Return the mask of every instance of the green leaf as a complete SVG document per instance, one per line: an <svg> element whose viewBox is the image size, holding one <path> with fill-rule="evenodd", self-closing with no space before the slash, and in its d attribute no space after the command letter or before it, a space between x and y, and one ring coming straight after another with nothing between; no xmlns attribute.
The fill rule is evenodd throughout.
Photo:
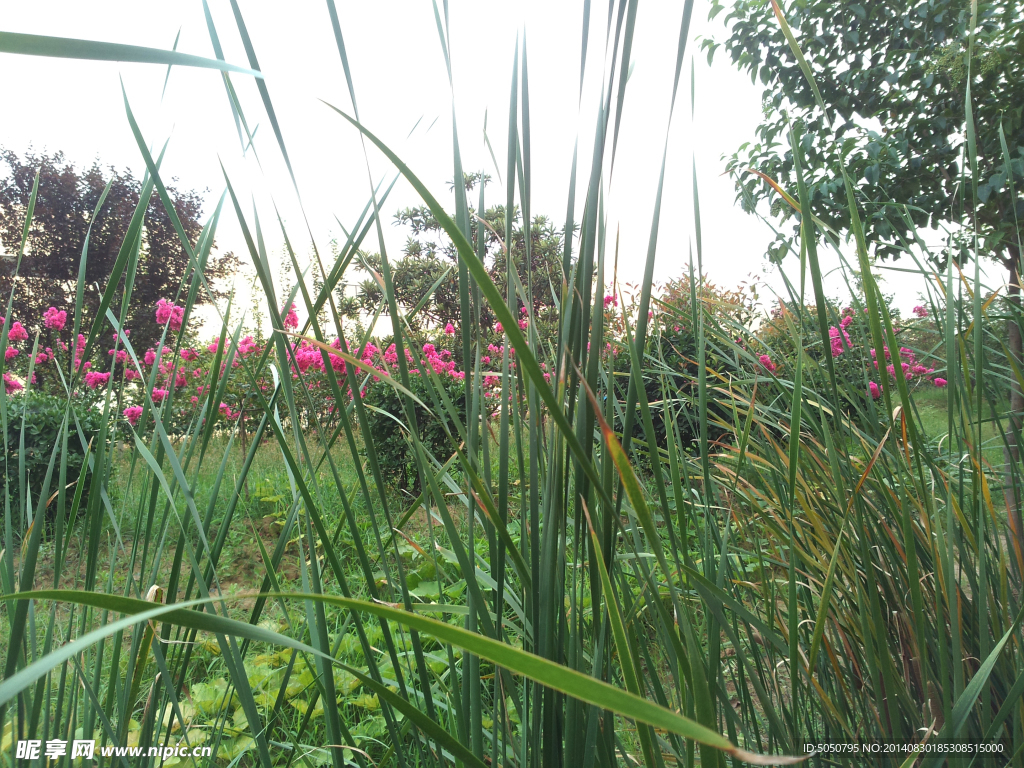
<svg viewBox="0 0 1024 768"><path fill-rule="evenodd" d="M261 80L263 76L261 72L222 61L178 52L123 44L8 32L0 32L0 52L37 56L102 61L149 63L204 68L250 75Z"/></svg>

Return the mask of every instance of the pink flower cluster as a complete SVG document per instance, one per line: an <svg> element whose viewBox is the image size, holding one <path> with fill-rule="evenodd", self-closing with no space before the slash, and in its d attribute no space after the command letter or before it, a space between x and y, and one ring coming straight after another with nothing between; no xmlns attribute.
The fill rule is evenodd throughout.
<svg viewBox="0 0 1024 768"><path fill-rule="evenodd" d="M109 372L103 373L92 371L90 371L85 374L84 380L87 387L94 390L107 385L111 377Z"/></svg>
<svg viewBox="0 0 1024 768"><path fill-rule="evenodd" d="M19 321L14 321L11 326L8 332L8 340L13 343L27 340L29 336L27 331ZM4 325L4 318L0 317L0 326Z"/></svg>
<svg viewBox="0 0 1024 768"><path fill-rule="evenodd" d="M123 414L127 421L134 427L137 426L144 409L140 406L131 406L123 410Z"/></svg>
<svg viewBox="0 0 1024 768"><path fill-rule="evenodd" d="M461 379L465 379L465 372L456 370L456 365L452 357L452 353L448 349L437 350L434 345L429 343L423 345L422 351L426 358L427 365L430 365L433 371L438 374L448 374L454 378Z"/></svg>
<svg viewBox="0 0 1024 768"><path fill-rule="evenodd" d="M63 310L59 311L54 307L50 306L43 315L44 326L48 329L60 331L64 329L67 321L67 312Z"/></svg>
<svg viewBox="0 0 1024 768"><path fill-rule="evenodd" d="M222 402L219 406L219 410L226 420L232 421L237 419L240 415L240 411L238 412L232 412L229 405Z"/></svg>
<svg viewBox="0 0 1024 768"><path fill-rule="evenodd" d="M253 353L257 353L261 351L261 349L251 335L247 335L239 342L237 347L239 354L245 357ZM195 359L199 356L197 355L190 359Z"/></svg>
<svg viewBox="0 0 1024 768"><path fill-rule="evenodd" d="M293 302L286 315L284 321L284 327L287 329L296 329L300 323L296 311L296 306Z"/></svg>
<svg viewBox="0 0 1024 768"><path fill-rule="evenodd" d="M927 367L919 363L914 352L910 348L900 347L895 361L886 366L886 370L890 378L895 381L900 377L909 382L915 379L923 381L931 381L935 386L940 388L947 385L947 381L939 377L931 377L935 370L931 367ZM869 385L869 393L875 400L881 396L881 390L873 380ZM888 347L884 345L883 353L886 360L892 360L892 355ZM873 358L877 358L876 350L872 349L870 353ZM874 359L873 364L876 370L879 368L878 360Z"/></svg>
<svg viewBox="0 0 1024 768"><path fill-rule="evenodd" d="M151 366L155 363L157 355L153 348L148 348L143 359L146 366ZM172 349L166 346L164 346L161 351L161 358L173 353ZM161 367L165 366L165 362L162 358Z"/></svg>
<svg viewBox="0 0 1024 768"><path fill-rule="evenodd" d="M834 358L842 355L845 350L853 348L853 343L846 329L852 322L854 317L852 308L847 308L844 313L841 319L839 328L832 326L829 330L831 353Z"/></svg>
<svg viewBox="0 0 1024 768"><path fill-rule="evenodd" d="M924 318L928 317L928 311L926 307L920 305L913 307L912 311L915 316L919 318Z"/></svg>
<svg viewBox="0 0 1024 768"><path fill-rule="evenodd" d="M298 372L305 374L311 369L315 371L325 372L322 350L318 347L304 339L294 345L293 350ZM340 376L346 374L346 366L343 358L332 353L328 353L328 360L333 370ZM341 347L340 340L336 339L329 345L340 351ZM258 351L258 347L253 344L251 348L247 349L243 354L248 354L252 351ZM293 377L298 375L293 369ZM242 349L242 342L238 347ZM376 347L372 348L376 352Z"/></svg>
<svg viewBox="0 0 1024 768"><path fill-rule="evenodd" d="M522 316L518 323L520 329L524 331L527 330L529 324L528 315L528 309L525 305L520 311Z"/></svg>
<svg viewBox="0 0 1024 768"><path fill-rule="evenodd" d="M86 339L83 334L79 334L77 338L76 345L73 356L73 365L76 370L86 370L91 368L91 362L83 360L86 346ZM61 343L61 346L66 350L68 348Z"/></svg>
<svg viewBox="0 0 1024 768"><path fill-rule="evenodd" d="M161 324L169 323L172 330L180 331L184 317L184 308L178 306L162 298L157 302L156 309L156 321Z"/></svg>
<svg viewBox="0 0 1024 768"><path fill-rule="evenodd" d="M933 376L935 369L921 364L912 350L906 347L901 347L895 361L885 366L888 375L894 381L901 377L908 382L914 380L922 382L929 381L938 387L945 387L947 380ZM829 328L830 351L833 358L838 358L847 351L855 348L848 330L856 315L852 307L847 307L843 311L838 328L834 326ZM881 397L882 389L876 381L868 381L868 394L874 399ZM775 372L777 367L766 354L759 357L759 362L764 369L770 372ZM875 350L872 347L869 351L875 370L880 369ZM914 307L914 313L919 317L927 317L927 311L922 307ZM882 350L886 361L892 360L893 355L886 345ZM775 312L773 316L781 316L781 312Z"/></svg>
<svg viewBox="0 0 1024 768"><path fill-rule="evenodd" d="M935 369L919 364L913 351L905 347L900 347L896 362L889 364L886 369L892 379L896 379L898 374L908 381L914 378L929 378ZM886 360L892 360L892 354L886 345L882 350ZM872 348L871 357L876 359L876 352ZM878 369L878 360L874 359L873 366ZM900 363L897 369L896 363Z"/></svg>
<svg viewBox="0 0 1024 768"><path fill-rule="evenodd" d="M366 368L395 377L399 359L396 346L392 343L386 350L381 350L369 341L363 348L353 353ZM465 380L466 371L458 370L451 351L447 349L438 349L433 343L427 343L422 346L420 359L424 366L429 365L432 372L439 376L447 376L457 380ZM346 371L344 360L334 355L328 355L332 365L341 375ZM417 364L411 348L406 347L404 351L407 364L411 366ZM409 374L427 375L427 370L409 367ZM380 376L373 376L373 381L380 381ZM322 355L319 359L318 367L322 367ZM331 345L340 348L340 344L336 341Z"/></svg>

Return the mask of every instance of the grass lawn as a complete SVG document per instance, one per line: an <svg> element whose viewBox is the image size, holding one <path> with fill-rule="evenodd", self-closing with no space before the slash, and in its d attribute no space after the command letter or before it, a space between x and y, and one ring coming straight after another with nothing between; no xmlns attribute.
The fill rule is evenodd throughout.
<svg viewBox="0 0 1024 768"><path fill-rule="evenodd" d="M929 440L936 441L942 440L949 432L947 394L945 390L929 386L918 389L913 395L914 403L920 415L920 423L923 427ZM1007 425L1006 416L1009 406L1008 401L1000 401L994 407L986 402L981 421L981 437L983 445L983 454L992 469L1001 468L1003 461L1003 442L998 424ZM970 434L977 434L977 421L973 421ZM947 445L943 439L943 448Z"/></svg>

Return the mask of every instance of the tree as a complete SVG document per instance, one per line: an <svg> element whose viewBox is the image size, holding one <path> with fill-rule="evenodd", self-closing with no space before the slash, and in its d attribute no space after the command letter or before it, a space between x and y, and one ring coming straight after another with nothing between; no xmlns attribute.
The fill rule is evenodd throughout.
<svg viewBox="0 0 1024 768"><path fill-rule="evenodd" d="M73 315L79 268L84 239L95 208L108 180L112 181L110 192L94 223L89 239L84 316L94 317L133 214L139 202L141 185L128 170L121 172L95 164L81 172L62 153L42 154L27 153L23 159L11 150L0 150L0 159L9 174L0 181L0 238L7 253L0 260L0 293L5 301L14 289L13 316L28 328L42 325L42 315L50 305ZM146 209L142 247L125 326L130 329L133 346L141 353L157 343L164 327L155 320L155 305L161 297L172 301L188 268L188 259L161 201L155 194ZM194 244L201 231L201 197L195 191L180 192L171 186L167 189L186 234ZM235 270L238 262L232 253L211 253L205 273L212 286ZM15 276L16 256L21 240L29 197L38 170L39 188L24 258ZM68 344L72 330L70 321L60 335ZM119 307L124 288L123 281L112 306ZM211 299L201 291L197 296L198 304ZM97 283L101 291L88 288Z"/></svg>
<svg viewBox="0 0 1024 768"><path fill-rule="evenodd" d="M771 8L765 0L735 0L724 19L730 28L724 43L704 40L710 58L723 43L735 65L765 86L762 96L764 115L755 142L744 144L726 163L739 188L738 197L749 211L762 201L772 200L771 215L795 226L780 230L768 256L780 260L798 236L798 217L751 168L793 191L797 184L788 134L791 126L802 150L812 213L839 232L851 224L837 159L857 183L859 199L872 202L863 213L866 239L879 258L898 257L913 238L905 212L916 228L943 226L959 239L952 255L973 253L972 230L979 234L980 252L1009 270L1008 297L1014 311L1007 330L1009 352L1021 361L1019 222L1024 218L1024 6L1011 0L979 1L971 54L972 8L970 0L928 0L833 3L826 0L800 0L782 9L808 62L828 114L824 116ZM1019 460L1015 435L1021 431L1024 394L1012 375L1008 467ZM967 139L967 95L969 91L976 139L976 170L960 161ZM726 9L719 0L712 0L711 18Z"/></svg>
<svg viewBox="0 0 1024 768"><path fill-rule="evenodd" d="M830 129L772 11L764 0L736 0L724 20L732 25L724 44L735 65L766 85L762 95L765 119L757 129L758 142L745 144L728 160L727 169L740 186L739 197L747 207L772 198L772 214L781 220L798 218L751 169L756 169L792 190L797 185L787 133L791 124L799 137L807 169L812 212L838 231L849 227L849 212L835 154L836 148L864 199L878 202L865 212L865 235L879 257L900 257L911 229L891 203L907 206L915 228L961 223L956 194L972 184L971 168L958 166L965 137L965 102L971 9L967 0L919 0L910 4L889 0L869 5L808 0L783 9L810 66L834 129ZM964 206L981 234L983 251L1011 269L1019 259L1015 218L1024 215L1024 186L1020 182L1024 168L1024 14L1019 3L981 2L970 70L973 112L978 151L978 207ZM779 233L771 255L780 256L797 234L797 226ZM1008 168L1000 146L1000 125L1005 134L1011 158ZM1016 198L1001 194L1011 177L1015 182ZM710 58L722 43L704 41ZM710 14L713 18L725 8L714 0Z"/></svg>
<svg viewBox="0 0 1024 768"><path fill-rule="evenodd" d="M438 280L447 274L421 309L415 322L420 326L443 327L449 323L459 328L461 317L458 286L457 251L427 206L421 206L400 211L395 216L396 224L410 227L411 233L401 258L392 264L395 297L399 306L409 312L416 307ZM535 315L542 323L552 320L556 304L552 289L558 291L562 282L563 232L543 215L534 216L530 227L531 261L529 271L526 262L526 240L519 209L514 208L512 240L509 246L519 279L523 286L531 285ZM491 277L504 296L507 282L507 259L504 240L505 224L505 206L497 205L486 209L482 217L487 225L481 225L474 209L470 209L473 244L477 243L479 227L484 226L486 254L485 261ZM357 301L343 301L350 314L373 312L384 296L380 286L372 276L360 285ZM496 319L485 304L481 312L481 326L486 330L493 329ZM362 254L364 264L380 273L380 257L376 254ZM468 174L466 181L468 191L485 178L479 174Z"/></svg>

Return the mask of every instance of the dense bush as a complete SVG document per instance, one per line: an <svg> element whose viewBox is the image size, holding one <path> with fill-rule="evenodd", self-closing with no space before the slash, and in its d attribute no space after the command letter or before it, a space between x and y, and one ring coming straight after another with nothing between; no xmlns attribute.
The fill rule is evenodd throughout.
<svg viewBox="0 0 1024 768"><path fill-rule="evenodd" d="M663 445L667 435L667 412L670 407L675 413L676 428L683 446L691 450L696 448L701 436L700 420L696 418L698 395L698 332L694 325L700 315L693 312L693 297L697 298L705 324L723 330L723 338L736 338L742 345L748 335L757 297L756 283L731 290L723 288L702 277L693 284L688 276L667 282L656 290L656 308L650 312L650 322L642 366L644 387L658 444ZM618 295L609 295L604 298L605 322L616 342L608 351L614 356L613 369L617 375L617 395L620 401L626 401L631 365L628 351L624 346L626 339L626 317L635 329L636 308L632 303L620 310ZM719 417L726 413L719 405L714 388L720 378L739 372L741 364L734 353L720 344L710 344L705 347L705 366L708 372L708 411ZM646 434L637 411L631 435L635 440L646 441ZM718 440L724 432L711 419L708 423L707 435L710 442ZM625 425L616 422L616 428L620 433Z"/></svg>
<svg viewBox="0 0 1024 768"><path fill-rule="evenodd" d="M924 386L945 386L946 381L936 367L939 363L934 356L934 344L924 350L914 344L936 339L937 333L925 307L915 307L913 320L903 321L895 309L891 314L893 331L900 345L898 350L890 350L887 344L883 346L884 364L878 363L864 310L859 313L852 307L839 308L836 304L828 304L828 314L838 322L828 327L829 343L825 345L812 331L803 350L807 360L817 364L805 366L803 373L805 384L812 391L825 392L828 385L826 355L831 356L841 396L849 406L860 406L866 397L877 399L881 396L880 380L885 377L895 382L898 376L903 378L911 390ZM759 359L764 373L781 373L783 367L793 368L796 361L796 341L790 328L802 323L805 328L818 329L817 307L781 303L758 331Z"/></svg>
<svg viewBox="0 0 1024 768"><path fill-rule="evenodd" d="M60 442L63 422L68 416L68 399L36 391L30 391L21 396L8 398L6 439L8 472L0 473L0 487L6 487L14 498L21 494L20 473L13 468L19 467L19 455L23 449L27 483L32 495L40 492L54 446ZM91 405L89 401L78 398L72 403L81 432L79 436L72 420L66 453L67 465L67 483L79 481L85 456L86 445L96 437L102 427L102 411ZM49 487L50 494L57 489L59 462L61 451L58 447L57 459Z"/></svg>
<svg viewBox="0 0 1024 768"><path fill-rule="evenodd" d="M414 451L403 401L404 397L391 385L374 376L364 387L362 394L366 406L368 432L363 441L374 446L383 476L403 488L420 488ZM419 440L430 455L443 459L451 455L453 447L445 429L448 419L443 407L437 408L431 393L434 389L427 371L417 366L413 352L406 348L410 377L410 390L422 404L414 403L413 408ZM423 366L431 366L456 411L462 413L465 409L465 373L456 367L452 350L427 342L420 347L419 357ZM395 345L391 344L382 352L371 343L362 350L362 360L397 378L399 374ZM455 427L450 427L452 434L456 434Z"/></svg>

